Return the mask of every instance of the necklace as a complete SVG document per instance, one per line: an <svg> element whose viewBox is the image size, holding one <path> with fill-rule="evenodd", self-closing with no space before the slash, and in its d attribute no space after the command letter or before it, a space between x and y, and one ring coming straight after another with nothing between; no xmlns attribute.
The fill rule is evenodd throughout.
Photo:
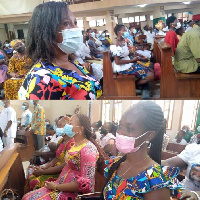
<svg viewBox="0 0 200 200"><path fill-rule="evenodd" d="M75 143L74 147L75 145L75 147L79 146L82 142L86 140L86 138L84 138L84 139L79 142L80 143Z"/></svg>
<svg viewBox="0 0 200 200"><path fill-rule="evenodd" d="M141 160L127 169L121 176L120 174L120 177L124 176L130 169L143 161L144 161L150 156L148 155L142 160Z"/></svg>

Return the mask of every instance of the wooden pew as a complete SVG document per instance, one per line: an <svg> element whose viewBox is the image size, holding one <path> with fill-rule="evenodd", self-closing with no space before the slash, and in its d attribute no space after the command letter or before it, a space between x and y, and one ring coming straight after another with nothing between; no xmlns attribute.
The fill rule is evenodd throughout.
<svg viewBox="0 0 200 200"><path fill-rule="evenodd" d="M7 145L0 154L0 161L1 159L0 166L0 194L3 190L4 189L15 189L22 197L24 190L25 176L22 164L22 162L21 158L19 154L19 144L14 143L14 144Z"/></svg>
<svg viewBox="0 0 200 200"><path fill-rule="evenodd" d="M192 99L200 97L200 74L185 74L178 72L176 72L172 63L173 50L172 47L164 42L164 39L155 39L154 52L154 57L156 61L156 62L160 63L161 67L161 71L160 90L160 97L163 98L188 98Z"/></svg>
<svg viewBox="0 0 200 200"><path fill-rule="evenodd" d="M140 46L141 45L145 46L144 47L144 49L149 50L150 50L150 48L151 44L149 43L144 43L144 39L148 38L145 36L147 35L139 35Z"/></svg>
<svg viewBox="0 0 200 200"><path fill-rule="evenodd" d="M168 143L166 150L169 151L174 152L179 154L185 149L186 145L177 144L173 143Z"/></svg>
<svg viewBox="0 0 200 200"><path fill-rule="evenodd" d="M19 145L19 149L20 155L22 159L22 161L29 161L34 151L35 151L34 146L33 135L29 132L31 131L19 130L17 132L17 139L16 137L15 142L19 142L20 143Z"/></svg>
<svg viewBox="0 0 200 200"><path fill-rule="evenodd" d="M100 99L135 99L136 97L135 80L135 76L133 75L123 75L115 74L113 73L112 64L110 58L110 53L109 51L105 51L103 54L103 74L104 72L103 81L103 97Z"/></svg>

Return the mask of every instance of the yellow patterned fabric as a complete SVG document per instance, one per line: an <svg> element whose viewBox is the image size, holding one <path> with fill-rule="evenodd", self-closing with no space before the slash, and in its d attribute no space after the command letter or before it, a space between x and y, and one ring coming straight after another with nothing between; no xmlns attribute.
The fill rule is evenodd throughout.
<svg viewBox="0 0 200 200"><path fill-rule="evenodd" d="M26 76L30 69L28 66L31 66L32 62L31 59L28 59L26 60L25 56L21 58L16 58L12 57L9 62L8 74L11 73L19 73L17 74L22 75ZM5 98L8 99L13 100L18 99L18 93L19 89L21 86L24 80L24 78L19 78L15 79L11 78L13 79L8 79L4 84Z"/></svg>
<svg viewBox="0 0 200 200"><path fill-rule="evenodd" d="M34 132L34 134L39 135L46 135L46 130L45 115L44 109L38 104L36 105L38 106L35 106L33 115L32 116L31 128Z"/></svg>

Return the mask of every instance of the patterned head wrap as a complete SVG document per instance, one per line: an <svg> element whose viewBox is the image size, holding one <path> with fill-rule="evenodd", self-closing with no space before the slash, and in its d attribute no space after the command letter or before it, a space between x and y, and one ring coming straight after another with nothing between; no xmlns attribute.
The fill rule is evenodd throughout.
<svg viewBox="0 0 200 200"><path fill-rule="evenodd" d="M16 40L11 41L10 45L13 49L15 45L20 42L21 44L22 42L22 41L18 39L14 39Z"/></svg>

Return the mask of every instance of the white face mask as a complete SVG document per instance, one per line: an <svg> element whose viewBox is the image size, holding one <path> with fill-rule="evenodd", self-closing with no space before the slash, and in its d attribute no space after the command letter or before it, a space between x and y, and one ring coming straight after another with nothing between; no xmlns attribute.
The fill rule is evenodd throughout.
<svg viewBox="0 0 200 200"><path fill-rule="evenodd" d="M199 127L198 125L197 130L200 134L200 126Z"/></svg>
<svg viewBox="0 0 200 200"><path fill-rule="evenodd" d="M83 37L81 29L77 28L72 28L74 29L66 29L62 30L63 42L61 43L57 43L58 46L64 53L69 54L74 53L79 50L82 45L83 41Z"/></svg>

